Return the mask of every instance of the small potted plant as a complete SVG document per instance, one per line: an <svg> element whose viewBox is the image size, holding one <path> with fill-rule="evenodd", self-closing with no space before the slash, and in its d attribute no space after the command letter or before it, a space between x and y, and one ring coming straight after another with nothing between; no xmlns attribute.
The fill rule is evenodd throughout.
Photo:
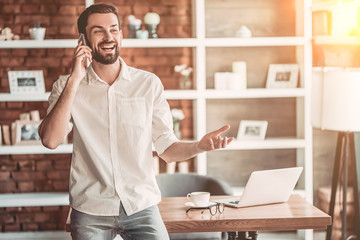
<svg viewBox="0 0 360 240"><path fill-rule="evenodd" d="M34 26L34 27L29 29L30 37L31 39L36 40L43 40L45 36L45 34L46 28L41 27L40 23L36 23Z"/></svg>

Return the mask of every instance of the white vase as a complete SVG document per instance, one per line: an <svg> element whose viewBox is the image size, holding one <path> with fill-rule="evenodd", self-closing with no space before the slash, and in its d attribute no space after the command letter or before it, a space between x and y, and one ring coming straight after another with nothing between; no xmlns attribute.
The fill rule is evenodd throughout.
<svg viewBox="0 0 360 240"><path fill-rule="evenodd" d="M31 39L36 40L43 40L45 36L46 28L40 27L33 27L35 28L31 28L29 29L30 37Z"/></svg>
<svg viewBox="0 0 360 240"><path fill-rule="evenodd" d="M174 132L175 136L179 139L181 139L180 124L180 122L178 121L174 121L173 124Z"/></svg>
<svg viewBox="0 0 360 240"><path fill-rule="evenodd" d="M166 173L173 174L171 173L175 173L176 166L176 162L170 162L172 163L167 163L166 169Z"/></svg>
<svg viewBox="0 0 360 240"><path fill-rule="evenodd" d="M179 173L189 173L189 163L188 161L184 161L182 162L178 162L178 169Z"/></svg>

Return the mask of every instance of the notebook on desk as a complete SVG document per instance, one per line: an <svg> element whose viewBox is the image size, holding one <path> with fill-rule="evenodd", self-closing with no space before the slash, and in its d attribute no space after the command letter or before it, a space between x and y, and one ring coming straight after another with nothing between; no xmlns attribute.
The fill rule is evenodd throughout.
<svg viewBox="0 0 360 240"><path fill-rule="evenodd" d="M295 167L293 168L287 168L270 170L256 171L252 172L246 185L242 195L239 197L235 198L219 199L214 202L223 203L227 206L236 207L236 208L245 207L268 204L279 203L288 201L291 194L294 189L297 182L303 169L302 167Z"/></svg>

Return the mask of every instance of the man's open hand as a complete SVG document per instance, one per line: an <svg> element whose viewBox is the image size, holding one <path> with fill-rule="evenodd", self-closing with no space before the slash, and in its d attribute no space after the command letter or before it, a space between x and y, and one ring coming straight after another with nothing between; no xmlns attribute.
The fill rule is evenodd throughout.
<svg viewBox="0 0 360 240"><path fill-rule="evenodd" d="M225 136L224 138L219 135L223 133L230 129L230 125L225 125L219 129L209 133L204 136L198 143L198 148L202 151L211 151L217 149L226 148L227 145L235 139L233 137L229 138Z"/></svg>

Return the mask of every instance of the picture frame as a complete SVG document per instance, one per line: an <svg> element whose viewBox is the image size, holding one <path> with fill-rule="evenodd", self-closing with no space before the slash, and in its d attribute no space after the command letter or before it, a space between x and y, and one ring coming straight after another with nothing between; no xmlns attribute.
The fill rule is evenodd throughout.
<svg viewBox="0 0 360 240"><path fill-rule="evenodd" d="M9 71L8 73L8 77L10 89L10 93L13 94L19 94L40 93L45 93L45 85L44 81L43 72L42 70L31 70L27 71Z"/></svg>
<svg viewBox="0 0 360 240"><path fill-rule="evenodd" d="M38 128L41 122L42 121L33 121L21 120L17 120L14 122L13 131L13 145L37 145L37 144L41 145L41 142L40 137L38 133Z"/></svg>
<svg viewBox="0 0 360 240"><path fill-rule="evenodd" d="M298 79L299 67L297 64L270 64L269 66L266 84L266 88L296 88L298 83Z"/></svg>
<svg viewBox="0 0 360 240"><path fill-rule="evenodd" d="M237 138L239 140L264 140L265 138L268 122L266 121L245 120L244 120L240 121L238 133Z"/></svg>

